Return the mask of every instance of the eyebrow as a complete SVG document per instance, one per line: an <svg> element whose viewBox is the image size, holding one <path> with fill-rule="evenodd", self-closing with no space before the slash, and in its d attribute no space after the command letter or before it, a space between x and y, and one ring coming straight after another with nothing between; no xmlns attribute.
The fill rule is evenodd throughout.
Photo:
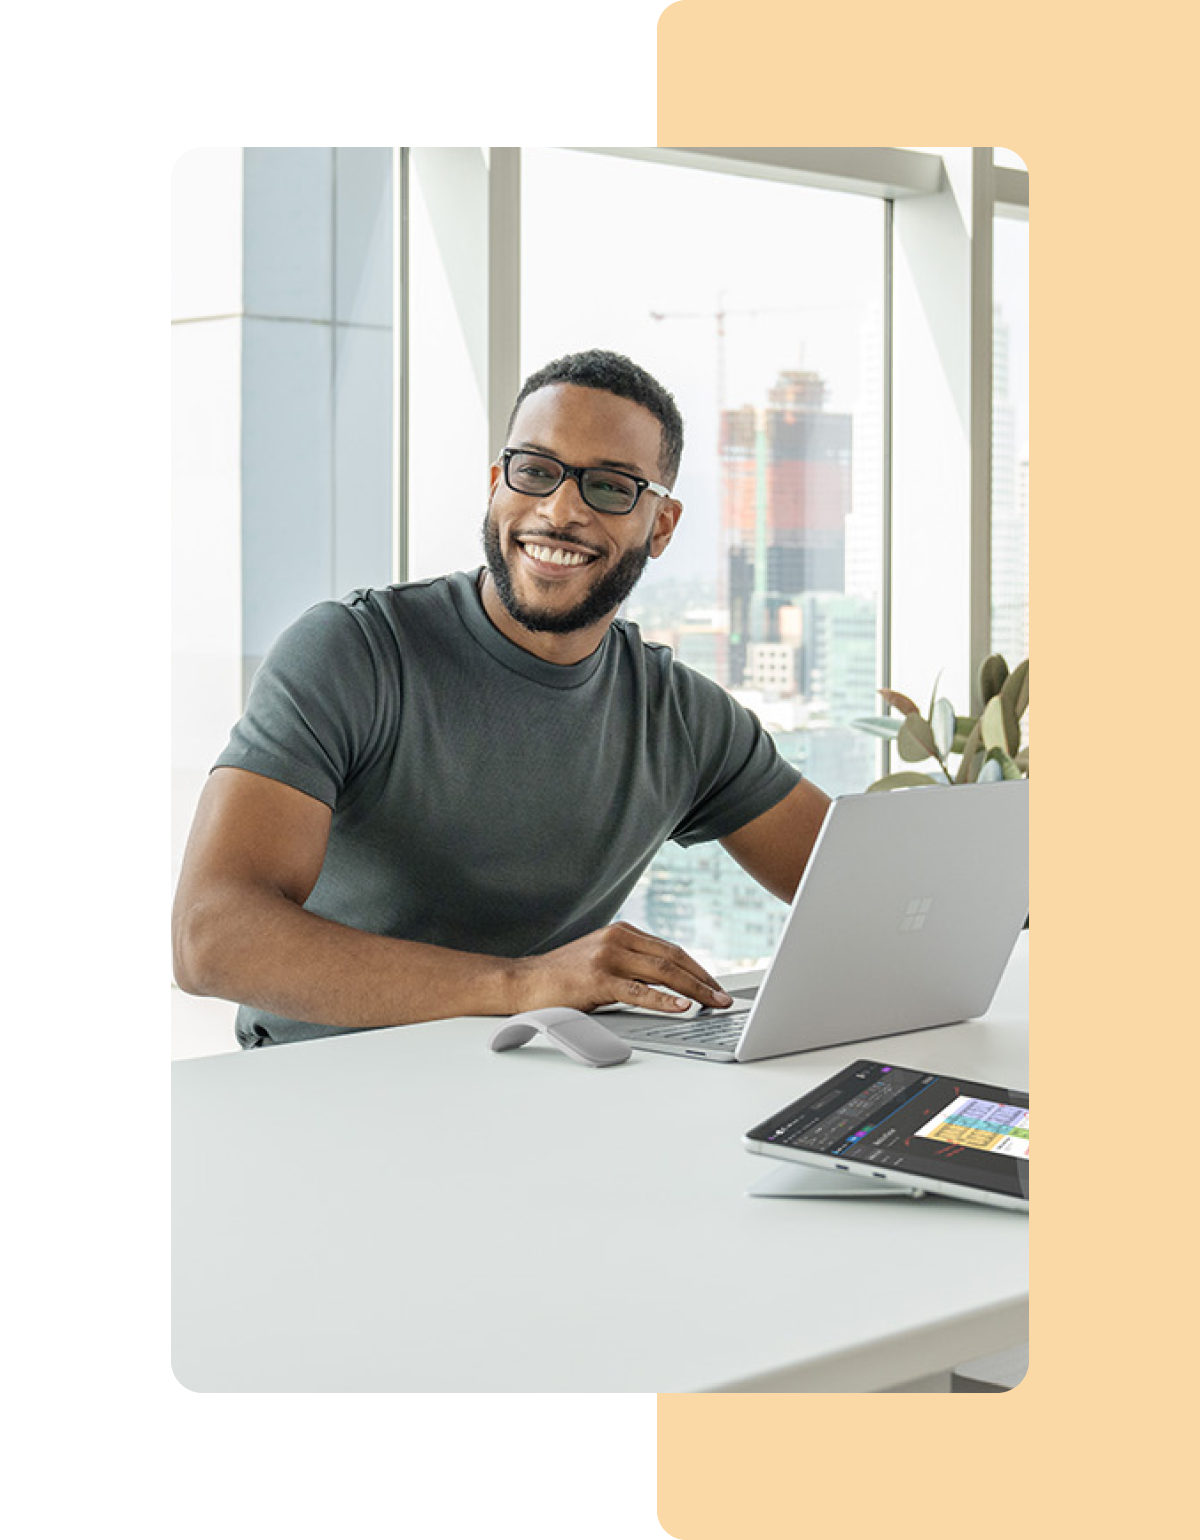
<svg viewBox="0 0 1200 1540"><path fill-rule="evenodd" d="M623 471L642 479L647 479L646 472L632 462L624 462L611 459L600 459L583 468L606 468ZM550 448L525 439L511 447L544 454L561 461L562 457Z"/></svg>

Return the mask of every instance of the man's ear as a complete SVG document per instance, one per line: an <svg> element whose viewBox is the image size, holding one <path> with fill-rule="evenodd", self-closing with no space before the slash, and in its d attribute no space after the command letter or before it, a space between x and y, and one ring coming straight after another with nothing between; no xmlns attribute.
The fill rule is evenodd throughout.
<svg viewBox="0 0 1200 1540"><path fill-rule="evenodd" d="M489 506L494 494L498 483L502 475L502 467L497 463L493 463L490 468L489 475L489 481L488 498Z"/></svg>
<svg viewBox="0 0 1200 1540"><path fill-rule="evenodd" d="M650 554L655 560L664 553L670 543L683 511L682 503L672 497L662 499L656 515L651 540Z"/></svg>

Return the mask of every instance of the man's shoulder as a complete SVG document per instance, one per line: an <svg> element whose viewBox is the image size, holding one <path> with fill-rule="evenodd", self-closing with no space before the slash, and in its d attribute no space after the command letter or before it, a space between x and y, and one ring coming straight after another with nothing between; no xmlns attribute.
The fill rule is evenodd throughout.
<svg viewBox="0 0 1200 1540"><path fill-rule="evenodd" d="M352 617L369 637L391 635L396 638L407 632L418 637L441 625L454 625L470 593L472 578L469 573L453 573L384 586L356 588L336 599L321 601L310 613L323 613L327 620L332 616ZM329 622L336 626L340 621L335 618Z"/></svg>
<svg viewBox="0 0 1200 1540"><path fill-rule="evenodd" d="M636 659L663 703L670 701L689 715L693 712L737 710L737 704L721 684L678 659L671 645L644 637L636 623L620 618L613 625L621 631L627 651Z"/></svg>
<svg viewBox="0 0 1200 1540"><path fill-rule="evenodd" d="M338 604L359 615L404 613L413 610L426 610L451 605L459 591L469 589L471 575L463 571L382 586L356 588L330 603Z"/></svg>
<svg viewBox="0 0 1200 1540"><path fill-rule="evenodd" d="M669 644L648 639L642 632L638 622L624 617L619 617L612 622L612 630L620 635L626 649L643 660L646 667L664 675L683 667L675 657L673 649Z"/></svg>
<svg viewBox="0 0 1200 1540"><path fill-rule="evenodd" d="M455 578L463 577L469 589L469 574L452 575L380 587L358 587L338 597L318 600L294 619L278 637L271 651L275 663L326 670L358 669L370 658L377 669L391 670L397 654L415 655L427 648L445 646L456 629L459 611L454 598Z"/></svg>
<svg viewBox="0 0 1200 1540"><path fill-rule="evenodd" d="M700 688L725 693L722 687L708 676L678 659L670 643L647 639L636 622L622 617L613 622L613 628L621 633L626 647L642 658L647 669L667 678L689 685L698 683Z"/></svg>

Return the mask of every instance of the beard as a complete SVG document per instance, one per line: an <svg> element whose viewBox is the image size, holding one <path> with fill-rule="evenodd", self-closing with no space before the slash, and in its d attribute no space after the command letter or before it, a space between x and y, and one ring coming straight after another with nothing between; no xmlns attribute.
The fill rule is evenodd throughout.
<svg viewBox="0 0 1200 1540"><path fill-rule="evenodd" d="M502 552L499 535L489 512L483 521L482 540L488 568L500 599L512 619L529 631L565 634L590 627L617 610L636 586L650 557L653 531L644 545L627 552L609 571L596 581L582 600L570 610L562 611L536 608L522 603L515 594L510 567Z"/></svg>

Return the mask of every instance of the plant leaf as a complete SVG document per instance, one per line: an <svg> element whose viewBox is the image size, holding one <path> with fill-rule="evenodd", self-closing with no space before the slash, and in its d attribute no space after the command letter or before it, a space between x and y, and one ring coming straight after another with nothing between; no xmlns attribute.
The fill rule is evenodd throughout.
<svg viewBox="0 0 1200 1540"><path fill-rule="evenodd" d="M1027 658L1017 666L1005 681L1001 691L1002 698L1007 700L1018 723L1029 705L1029 662Z"/></svg>
<svg viewBox="0 0 1200 1540"><path fill-rule="evenodd" d="M931 693L930 703L928 715L928 719L932 721L933 712L937 697L937 691L941 676L942 670L939 670L934 682L933 689Z"/></svg>
<svg viewBox="0 0 1200 1540"><path fill-rule="evenodd" d="M1000 703L1006 741L1005 745L1006 751L1011 757L1019 750L1021 742L1021 733L1020 724L1012 702L1002 691L1000 698Z"/></svg>
<svg viewBox="0 0 1200 1540"><path fill-rule="evenodd" d="M902 725L900 719L893 717L861 717L853 719L850 725L855 728L881 738L892 739L896 738Z"/></svg>
<svg viewBox="0 0 1200 1540"><path fill-rule="evenodd" d="M985 704L1000 692L1009 673L1008 665L1001 654L993 654L984 660L979 672L979 687L981 699Z"/></svg>
<svg viewBox="0 0 1200 1540"><path fill-rule="evenodd" d="M996 759L988 757L983 763L976 778L978 784L1003 781L1003 772L1000 764Z"/></svg>
<svg viewBox="0 0 1200 1540"><path fill-rule="evenodd" d="M980 746L982 735L981 720L975 720L960 752L962 756L955 778L956 784L966 784L973 780L972 767Z"/></svg>
<svg viewBox="0 0 1200 1540"><path fill-rule="evenodd" d="M1014 757L1014 762L1027 778L1029 774L1029 749L1026 747L1018 752Z"/></svg>
<svg viewBox="0 0 1200 1540"><path fill-rule="evenodd" d="M1023 779L1021 771L1012 758L1005 751L998 749L991 749L988 753L983 769L986 770L989 763L998 766L1000 773L999 778L993 773L986 778L992 780L1000 778L1007 780L1018 780ZM980 771L980 780L984 779L983 770Z"/></svg>
<svg viewBox="0 0 1200 1540"><path fill-rule="evenodd" d="M980 722L982 741L987 748L1003 748L1005 744L1002 711L998 696L993 696L988 701L980 717Z"/></svg>
<svg viewBox="0 0 1200 1540"><path fill-rule="evenodd" d="M955 734L951 752L961 754L976 722L975 718L956 716L955 721Z"/></svg>
<svg viewBox="0 0 1200 1540"><path fill-rule="evenodd" d="M937 700L931 714L930 723L932 734L938 754L943 758L951 751L954 739L957 719L951 702L944 697Z"/></svg>
<svg viewBox="0 0 1200 1540"><path fill-rule="evenodd" d="M871 784L867 789L870 792L889 790L920 785L934 785L939 783L934 777L921 772L905 771L889 775Z"/></svg>
<svg viewBox="0 0 1200 1540"><path fill-rule="evenodd" d="M907 761L918 761L935 755L935 746L932 730L927 722L917 713L912 713L906 716L897 736L897 749L901 758Z"/></svg>
<svg viewBox="0 0 1200 1540"><path fill-rule="evenodd" d="M1020 728L1011 705L1001 694L990 699L980 718L983 742L989 750L1001 750L1010 756L1020 748Z"/></svg>
<svg viewBox="0 0 1200 1540"><path fill-rule="evenodd" d="M898 691L885 688L878 691L885 701L897 710L903 715L919 713L919 709L909 697Z"/></svg>

